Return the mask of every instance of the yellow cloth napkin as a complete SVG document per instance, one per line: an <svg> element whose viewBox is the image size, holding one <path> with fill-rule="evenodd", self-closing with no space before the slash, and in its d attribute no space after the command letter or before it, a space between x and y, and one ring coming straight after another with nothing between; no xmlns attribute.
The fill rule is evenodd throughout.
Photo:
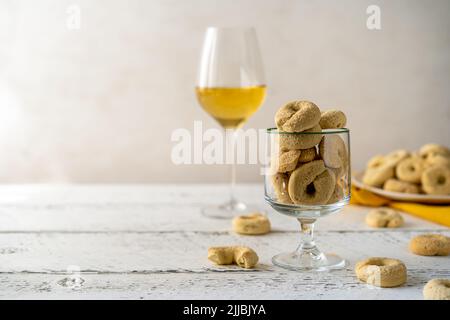
<svg viewBox="0 0 450 320"><path fill-rule="evenodd" d="M450 206L446 205L435 205L421 204L409 202L403 202L393 201L380 196L376 195L369 191L352 186L352 191L350 203L358 205L372 206L376 207L381 206L388 206L405 212L426 220L450 227Z"/></svg>

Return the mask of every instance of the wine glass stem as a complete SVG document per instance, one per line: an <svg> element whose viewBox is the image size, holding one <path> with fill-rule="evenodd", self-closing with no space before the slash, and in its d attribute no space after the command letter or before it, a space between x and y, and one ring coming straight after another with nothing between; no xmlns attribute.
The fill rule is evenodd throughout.
<svg viewBox="0 0 450 320"><path fill-rule="evenodd" d="M300 224L301 230L301 242L297 250L300 251L312 251L317 250L314 240L314 227L315 219L301 219L299 218L298 220Z"/></svg>
<svg viewBox="0 0 450 320"><path fill-rule="evenodd" d="M233 206L236 202L235 194L236 176L236 149L237 131L235 130L229 130L230 134L231 144L232 154L233 156L231 164L231 171L230 192L230 204Z"/></svg>

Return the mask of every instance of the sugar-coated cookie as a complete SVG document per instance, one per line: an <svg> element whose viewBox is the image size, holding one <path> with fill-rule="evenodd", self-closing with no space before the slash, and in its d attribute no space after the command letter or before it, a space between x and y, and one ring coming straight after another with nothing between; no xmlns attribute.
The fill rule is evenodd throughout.
<svg viewBox="0 0 450 320"><path fill-rule="evenodd" d="M376 155L369 160L367 164L367 168L369 169L378 167L384 164L385 164L385 159L383 155Z"/></svg>
<svg viewBox="0 0 450 320"><path fill-rule="evenodd" d="M420 189L418 185L408 182L401 181L393 178L391 178L386 181L383 186L383 189L387 191L406 193L416 194L420 193Z"/></svg>
<svg viewBox="0 0 450 320"><path fill-rule="evenodd" d="M289 132L302 132L306 130L314 127L319 124L320 119L321 115L320 109L314 103L307 101L293 101L280 108L276 113L275 118L275 122L278 129L282 131Z"/></svg>
<svg viewBox="0 0 450 320"><path fill-rule="evenodd" d="M208 259L218 265L228 265L235 264L243 268L249 269L255 267L259 259L255 251L249 247L239 246L224 246L222 247L210 247L208 250Z"/></svg>
<svg viewBox="0 0 450 320"><path fill-rule="evenodd" d="M298 160L299 163L304 163L312 161L316 158L317 154L316 147L312 147L307 149L301 150L301 152L300 156Z"/></svg>
<svg viewBox="0 0 450 320"><path fill-rule="evenodd" d="M318 205L326 204L330 198L334 190L336 181L334 175L330 170L326 169L323 160L315 160L310 162L309 162L302 165L293 171L289 179L288 188L289 194L292 200L295 204Z"/></svg>
<svg viewBox="0 0 450 320"><path fill-rule="evenodd" d="M289 150L307 149L311 148L315 146L320 142L322 138L321 129L320 125L317 125L312 128L304 131L300 133L279 133L279 148Z"/></svg>
<svg viewBox="0 0 450 320"><path fill-rule="evenodd" d="M440 154L430 154L426 157L425 162L425 168L431 167L434 166L444 166L450 169L450 157L444 156Z"/></svg>
<svg viewBox="0 0 450 320"><path fill-rule="evenodd" d="M338 168L345 167L348 163L348 156L346 146L343 140L339 136L335 135L329 135L325 134L322 139L319 145L319 153L321 158L324 162L326 167L333 168Z"/></svg>
<svg viewBox="0 0 450 320"><path fill-rule="evenodd" d="M378 257L374 257L358 262L355 267L355 272L359 280L375 286L388 288L391 287L396 287L405 283L407 279L407 269L404 263L397 259Z"/></svg>
<svg viewBox="0 0 450 320"><path fill-rule="evenodd" d="M410 240L409 247L410 251L417 255L428 256L446 256L450 254L450 237L445 236L440 234L423 234L415 237Z"/></svg>
<svg viewBox="0 0 450 320"><path fill-rule="evenodd" d="M367 168L362 179L363 183L369 185L369 186L380 187L389 179L394 177L394 168L396 168L389 164L383 164L378 166L370 168Z"/></svg>
<svg viewBox="0 0 450 320"><path fill-rule="evenodd" d="M301 152L300 150L288 150L290 151L281 152L278 163L278 172L288 172L292 171L296 168Z"/></svg>
<svg viewBox="0 0 450 320"><path fill-rule="evenodd" d="M336 184L334 190L331 196L327 202L327 204L332 204L340 201L344 199L344 192L342 187L337 183Z"/></svg>
<svg viewBox="0 0 450 320"><path fill-rule="evenodd" d="M346 124L347 120L345 115L342 111L334 109L330 110L329 110L322 112L319 125L324 129L331 129L344 128Z"/></svg>
<svg viewBox="0 0 450 320"><path fill-rule="evenodd" d="M289 195L288 191L288 187L289 175L284 173L277 173L271 176L272 183L277 201L284 204L291 204L293 203Z"/></svg>
<svg viewBox="0 0 450 320"><path fill-rule="evenodd" d="M403 225L404 221L400 213L392 209L388 208L377 208L371 210L367 215L365 220L367 225L376 228L397 228Z"/></svg>
<svg viewBox="0 0 450 320"><path fill-rule="evenodd" d="M398 179L402 181L413 183L420 183L422 174L424 170L425 164L424 160L419 157L409 157L402 160L397 164L395 172Z"/></svg>
<svg viewBox="0 0 450 320"><path fill-rule="evenodd" d="M435 195L445 195L450 194L450 169L445 166L434 166L424 170L421 176L422 187L425 193Z"/></svg>
<svg viewBox="0 0 450 320"><path fill-rule="evenodd" d="M384 157L386 163L392 166L396 166L399 162L407 158L411 155L409 151L402 149L401 149L391 152Z"/></svg>
<svg viewBox="0 0 450 320"><path fill-rule="evenodd" d="M338 180L344 177L349 174L349 165L345 165L339 168L327 168L334 173L336 180Z"/></svg>
<svg viewBox="0 0 450 320"><path fill-rule="evenodd" d="M440 155L448 157L450 157L450 149L444 146L437 144L433 143L429 143L422 146L419 151L419 155L426 159L428 156L433 155Z"/></svg>
<svg viewBox="0 0 450 320"><path fill-rule="evenodd" d="M248 215L243 215L235 217L232 221L233 230L237 233L241 234L250 235L260 235L265 234L270 232L271 227L269 219L265 215L258 213L253 213Z"/></svg>
<svg viewBox="0 0 450 320"><path fill-rule="evenodd" d="M433 280L428 281L423 290L423 295L425 300L450 300L450 279L431 279Z"/></svg>

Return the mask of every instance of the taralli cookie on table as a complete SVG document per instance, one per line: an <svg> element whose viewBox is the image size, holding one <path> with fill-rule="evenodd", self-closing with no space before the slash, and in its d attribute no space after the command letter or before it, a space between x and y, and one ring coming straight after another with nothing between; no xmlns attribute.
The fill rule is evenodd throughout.
<svg viewBox="0 0 450 320"><path fill-rule="evenodd" d="M289 178L288 174L282 173L277 173L273 175L272 176L272 186L273 184L275 194L277 198L278 202L285 204L291 204L293 203L289 195L288 190L288 184Z"/></svg>
<svg viewBox="0 0 450 320"><path fill-rule="evenodd" d="M336 182L334 174L329 170L325 168L324 162L321 160L315 160L301 165L300 167L293 171L289 179L288 188L289 194L292 200L296 204L316 204L314 205L326 204L330 198L335 188L335 184Z"/></svg>
<svg viewBox="0 0 450 320"><path fill-rule="evenodd" d="M428 281L423 290L423 295L425 300L450 300L450 279L431 279L433 280Z"/></svg>
<svg viewBox="0 0 450 320"><path fill-rule="evenodd" d="M230 265L235 264L243 268L249 269L255 267L258 261L258 257L255 251L249 247L239 246L225 246L223 247L210 247L208 250L208 259L218 265Z"/></svg>
<svg viewBox="0 0 450 320"><path fill-rule="evenodd" d="M380 287L384 287L386 288L399 286L405 283L407 279L407 271L406 267L402 261L396 259L380 257L374 257L358 262L355 267L355 272L358 279L369 284Z"/></svg>
<svg viewBox="0 0 450 320"><path fill-rule="evenodd" d="M420 189L418 185L408 182L401 181L393 178L391 178L386 181L383 186L383 189L387 191L406 193L416 194L420 193Z"/></svg>
<svg viewBox="0 0 450 320"><path fill-rule="evenodd" d="M392 209L388 208L376 208L369 211L367 215L365 220L367 225L376 228L397 228L403 225L404 221L400 213Z"/></svg>
<svg viewBox="0 0 450 320"><path fill-rule="evenodd" d="M344 128L346 124L347 120L345 115L342 111L334 109L330 110L329 110L322 112L319 124L322 128L323 129L331 129Z"/></svg>
<svg viewBox="0 0 450 320"><path fill-rule="evenodd" d="M420 183L422 174L424 170L425 164L424 160L419 157L410 157L405 159L404 159L397 164L395 172L398 179L402 181L413 183Z"/></svg>
<svg viewBox="0 0 450 320"><path fill-rule="evenodd" d="M450 254L450 237L445 236L440 234L422 234L424 235L419 235L411 239L409 246L410 251L415 254L425 256L446 256Z"/></svg>
<svg viewBox="0 0 450 320"><path fill-rule="evenodd" d="M320 119L321 115L320 110L314 103L307 101L293 101L280 108L276 113L275 118L275 122L278 129L282 131L289 132L302 132L306 130L314 127L319 124Z"/></svg>
<svg viewBox="0 0 450 320"><path fill-rule="evenodd" d="M310 129L306 130L301 133L279 133L279 145L281 149L291 150L306 149L312 148L318 144L322 138L322 135L318 134L307 134L310 133L322 132L320 125L316 125L316 126Z"/></svg>
<svg viewBox="0 0 450 320"><path fill-rule="evenodd" d="M259 213L253 213L253 214L237 216L232 221L233 230L237 233L247 235L260 235L269 233L271 228L270 222L268 218L264 215Z"/></svg>
<svg viewBox="0 0 450 320"><path fill-rule="evenodd" d="M422 187L425 193L430 194L441 195L445 195L450 194L450 169L444 166L434 166L424 170L421 177Z"/></svg>

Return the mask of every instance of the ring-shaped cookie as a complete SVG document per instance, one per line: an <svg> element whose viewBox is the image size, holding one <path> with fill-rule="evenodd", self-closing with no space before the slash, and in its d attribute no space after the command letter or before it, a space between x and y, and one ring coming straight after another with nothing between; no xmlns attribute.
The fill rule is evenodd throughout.
<svg viewBox="0 0 450 320"><path fill-rule="evenodd" d="M423 290L423 295L425 300L450 300L450 279L431 279L433 280L428 281Z"/></svg>
<svg viewBox="0 0 450 320"><path fill-rule="evenodd" d="M289 178L288 174L282 173L277 173L271 176L272 183L274 190L275 196L278 202L285 204L291 204L293 203L289 195L288 190L288 184Z"/></svg>
<svg viewBox="0 0 450 320"><path fill-rule="evenodd" d="M419 157L410 157L405 159L404 159L397 164L395 171L396 175L399 180L412 183L420 183L422 174L423 173L425 164L423 159Z"/></svg>
<svg viewBox="0 0 450 320"><path fill-rule="evenodd" d="M440 234L423 234L415 237L410 240L409 247L410 251L417 255L428 256L446 256L450 254L450 237L445 236Z"/></svg>
<svg viewBox="0 0 450 320"><path fill-rule="evenodd" d="M330 198L334 190L336 181L334 175L330 170L326 169L323 160L315 160L301 165L300 167L293 171L289 179L288 188L289 194L292 200L295 204L318 205L326 204Z"/></svg>
<svg viewBox="0 0 450 320"><path fill-rule="evenodd" d="M386 181L383 186L383 189L387 191L416 194L420 193L420 189L418 185L408 182L402 181L392 178Z"/></svg>
<svg viewBox="0 0 450 320"><path fill-rule="evenodd" d="M266 216L259 213L253 213L253 214L237 216L232 221L233 230L237 233L247 235L260 235L269 233L271 228L270 221Z"/></svg>
<svg viewBox="0 0 450 320"><path fill-rule="evenodd" d="M252 268L256 265L258 261L258 257L255 251L249 247L237 246L226 246L222 247L210 247L208 250L208 259L218 265L227 265L236 264L241 267L247 269Z"/></svg>
<svg viewBox="0 0 450 320"><path fill-rule="evenodd" d="M316 147L312 147L307 149L301 150L301 152L298 161L300 163L304 163L312 161L316 158L317 154Z"/></svg>
<svg viewBox="0 0 450 320"><path fill-rule="evenodd" d="M383 155L377 155L373 157L368 161L367 166L368 169L375 168L376 168L384 164L385 164L385 159Z"/></svg>
<svg viewBox="0 0 450 320"><path fill-rule="evenodd" d="M444 166L450 169L450 157L445 156L438 154L429 154L425 161L425 166L426 168L434 166Z"/></svg>
<svg viewBox="0 0 450 320"><path fill-rule="evenodd" d="M321 125L322 129L331 129L344 128L347 120L345 115L342 111L334 109L333 109L322 112L319 124Z"/></svg>
<svg viewBox="0 0 450 320"><path fill-rule="evenodd" d="M397 228L403 225L404 221L402 216L396 211L392 209L388 208L376 208L369 211L365 218L366 224L372 227L377 228Z"/></svg>
<svg viewBox="0 0 450 320"><path fill-rule="evenodd" d="M342 187L337 183L336 184L334 190L331 196L327 202L327 204L332 204L340 201L344 199L344 192Z"/></svg>
<svg viewBox="0 0 450 320"><path fill-rule="evenodd" d="M394 177L394 167L389 164L383 164L376 167L366 169L364 175L362 179L363 183L369 185L369 186L380 187L389 179Z"/></svg>
<svg viewBox="0 0 450 320"><path fill-rule="evenodd" d="M285 133L279 132L279 145L281 149L292 150L305 149L309 149L313 147L318 144L322 138L322 134L319 133L322 131L320 125L316 125L316 126L310 129L303 131L307 134Z"/></svg>
<svg viewBox="0 0 450 320"><path fill-rule="evenodd" d="M314 103L307 101L293 101L280 108L276 113L275 117L275 121L277 128L283 131L288 132L302 132L308 129L315 127L319 123L321 115L320 110Z"/></svg>
<svg viewBox="0 0 450 320"><path fill-rule="evenodd" d="M338 168L345 167L348 162L348 157L347 150L346 146L344 142L339 136L335 135L324 135L319 145L319 153L324 162L326 167L333 168Z"/></svg>
<svg viewBox="0 0 450 320"><path fill-rule="evenodd" d="M429 157L431 155L440 155L448 157L450 157L450 149L444 146L438 144L430 143L422 146L419 151L419 155L425 159Z"/></svg>
<svg viewBox="0 0 450 320"><path fill-rule="evenodd" d="M346 175L347 173L348 175L348 165L345 165L345 166L338 168L327 168L330 170L334 173L336 180L336 181L340 179Z"/></svg>
<svg viewBox="0 0 450 320"><path fill-rule="evenodd" d="M301 154L301 150L290 150L281 153L278 159L278 169L277 171L282 173L285 172L289 172L294 170L297 166L298 161Z"/></svg>
<svg viewBox="0 0 450 320"><path fill-rule="evenodd" d="M398 150L391 152L384 157L386 162L386 164L388 164L392 166L396 166L399 162L409 157L411 155L410 154L407 150L401 149L399 150Z"/></svg>
<svg viewBox="0 0 450 320"><path fill-rule="evenodd" d="M358 279L369 284L380 287L396 287L405 283L407 278L407 271L406 267L402 261L396 259L380 257L374 257L358 262L355 267L355 272Z"/></svg>
<svg viewBox="0 0 450 320"><path fill-rule="evenodd" d="M434 166L424 170L421 177L422 188L426 194L445 195L450 194L450 169L444 166Z"/></svg>

